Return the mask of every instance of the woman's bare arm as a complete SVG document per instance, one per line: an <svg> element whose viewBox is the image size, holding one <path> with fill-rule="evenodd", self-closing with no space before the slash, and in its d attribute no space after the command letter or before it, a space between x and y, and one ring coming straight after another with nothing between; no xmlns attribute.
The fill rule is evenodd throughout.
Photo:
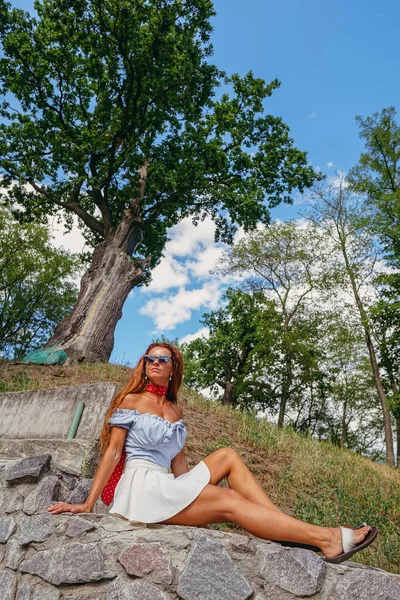
<svg viewBox="0 0 400 600"><path fill-rule="evenodd" d="M175 477L177 477L180 475L189 471L189 468L184 454L184 450L182 449L175 457L171 462L171 470Z"/></svg>
<svg viewBox="0 0 400 600"><path fill-rule="evenodd" d="M95 475L93 483L87 499L84 504L72 504L60 502L49 507L48 509L51 514L57 514L63 512L81 513L86 512L91 512L98 498L109 479L120 459L127 433L126 429L120 427L114 426L111 430L110 442L108 447L103 456Z"/></svg>

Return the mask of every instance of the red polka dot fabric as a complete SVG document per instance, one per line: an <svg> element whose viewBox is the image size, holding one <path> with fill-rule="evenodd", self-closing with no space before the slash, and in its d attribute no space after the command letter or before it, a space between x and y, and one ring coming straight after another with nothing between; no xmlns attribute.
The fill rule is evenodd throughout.
<svg viewBox="0 0 400 600"><path fill-rule="evenodd" d="M109 480L102 491L101 498L104 504L109 505L113 499L116 487L123 473L125 464L126 456L126 452L122 451L121 457L119 462L115 468Z"/></svg>

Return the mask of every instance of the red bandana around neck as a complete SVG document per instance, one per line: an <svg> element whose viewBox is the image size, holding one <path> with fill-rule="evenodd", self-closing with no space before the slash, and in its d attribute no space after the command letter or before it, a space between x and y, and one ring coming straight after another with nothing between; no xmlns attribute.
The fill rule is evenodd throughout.
<svg viewBox="0 0 400 600"><path fill-rule="evenodd" d="M151 393L162 396L166 395L168 388L168 386L157 385L155 384L149 383L151 384L148 384L145 390Z"/></svg>

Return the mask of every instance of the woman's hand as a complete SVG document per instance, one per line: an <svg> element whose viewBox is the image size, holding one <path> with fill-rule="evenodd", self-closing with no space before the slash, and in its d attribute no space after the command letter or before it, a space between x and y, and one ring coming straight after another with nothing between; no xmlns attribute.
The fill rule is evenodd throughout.
<svg viewBox="0 0 400 600"><path fill-rule="evenodd" d="M58 514L62 512L68 512L77 514L78 513L90 513L91 511L90 507L85 504L71 504L64 502L58 502L47 509L52 514Z"/></svg>

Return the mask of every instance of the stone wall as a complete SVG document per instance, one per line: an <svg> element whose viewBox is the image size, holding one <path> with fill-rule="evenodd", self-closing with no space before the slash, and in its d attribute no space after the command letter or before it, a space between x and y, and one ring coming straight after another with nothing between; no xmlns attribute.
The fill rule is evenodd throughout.
<svg viewBox="0 0 400 600"><path fill-rule="evenodd" d="M327 565L317 554L301 549L286 548L277 544L250 537L197 528L164 526L160 525L134 527L105 513L105 507L99 503L93 514L52 516L46 509L53 500L65 500L78 503L85 500L91 482L52 464L50 455L42 455L18 461L3 462L0 467L0 600L177 600L281 600L302 597L325 600L400 600L400 577L379 570L348 563L344 565Z"/></svg>

